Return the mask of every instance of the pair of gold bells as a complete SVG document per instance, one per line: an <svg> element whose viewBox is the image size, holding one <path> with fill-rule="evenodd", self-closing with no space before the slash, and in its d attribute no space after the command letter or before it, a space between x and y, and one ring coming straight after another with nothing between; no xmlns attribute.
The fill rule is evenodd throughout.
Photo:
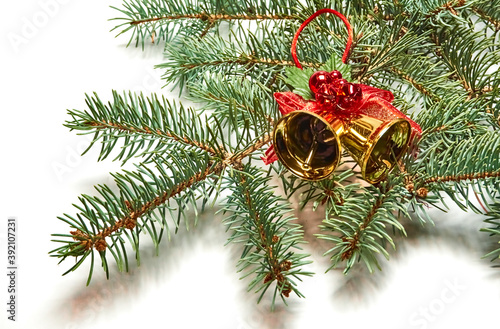
<svg viewBox="0 0 500 329"><path fill-rule="evenodd" d="M299 110L287 114L278 121L274 131L274 150L279 160L295 175L306 180L319 180L324 179L331 175L340 163L343 147L360 166L362 175L367 182L374 184L383 180L396 165L399 160L406 151L410 141L411 131L411 124L405 118L395 118L385 120L365 114L357 114L347 120L340 118L330 111L319 113Z"/></svg>

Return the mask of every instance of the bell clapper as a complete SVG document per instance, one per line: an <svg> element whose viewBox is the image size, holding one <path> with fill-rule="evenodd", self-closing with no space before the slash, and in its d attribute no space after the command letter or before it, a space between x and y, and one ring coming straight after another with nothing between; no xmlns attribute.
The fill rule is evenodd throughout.
<svg viewBox="0 0 500 329"><path fill-rule="evenodd" d="M326 126L325 127L321 127L322 129L318 131L317 129L318 127L318 123L322 123L317 119L316 118L313 120L311 120L310 128L313 133L312 135L313 139L309 153L306 159L301 165L302 169L305 170L310 170L312 169L311 164L312 160L314 157L318 148L318 135L322 135L325 130Z"/></svg>
<svg viewBox="0 0 500 329"><path fill-rule="evenodd" d="M318 147L318 143L316 139L316 137L313 141L313 143L311 146L311 148L307 158L303 164L302 163L302 168L305 170L311 170L312 168L310 164L315 154Z"/></svg>

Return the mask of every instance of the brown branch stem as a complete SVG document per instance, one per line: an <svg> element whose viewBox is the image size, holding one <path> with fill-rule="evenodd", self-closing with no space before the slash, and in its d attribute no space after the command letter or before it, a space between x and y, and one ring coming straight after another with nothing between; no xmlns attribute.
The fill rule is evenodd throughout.
<svg viewBox="0 0 500 329"><path fill-rule="evenodd" d="M282 290L282 295L288 298L291 291L291 287L288 281L281 272L284 271L288 271L291 267L291 262L287 260L280 262L274 252L273 244L279 241L279 237L275 235L270 243L267 242L264 226L260 219L260 214L256 211L251 211L250 214L255 226L258 230L260 246L257 246L258 249L264 250L267 262L271 268L271 271L267 273L264 279L264 284L276 280L277 280L279 286ZM251 195L248 189L245 189L245 199L249 210L254 210L254 208ZM240 175L240 180L243 187L246 183L246 175Z"/></svg>
<svg viewBox="0 0 500 329"><path fill-rule="evenodd" d="M207 23L204 29L200 35L199 38L200 40L207 35L207 34L210 30L212 28L215 26L215 22L214 21L210 21L212 22Z"/></svg>
<svg viewBox="0 0 500 329"><path fill-rule="evenodd" d="M258 58L253 56L242 54L239 59L226 60L222 60L206 62L189 64L183 64L179 66L189 70L191 69L204 66L213 66L225 64L237 64L242 66L260 64L282 66L295 66L295 62L290 61L275 59ZM322 66L321 64L311 63L302 63L303 67L304 66L315 68Z"/></svg>
<svg viewBox="0 0 500 329"><path fill-rule="evenodd" d="M466 180L472 180L489 178L493 178L500 177L500 169L499 171L470 174L453 175L433 177L429 178L422 182L422 185L428 185L432 183L441 183L453 181L458 182Z"/></svg>
<svg viewBox="0 0 500 329"><path fill-rule="evenodd" d="M362 224L358 226L354 235L350 238L344 236L342 239L345 242L349 242L349 248L341 254L341 259L344 260L350 259L358 248L359 243L361 236L365 229L369 226L373 219L377 211L382 205L387 197L388 197L388 193L392 190L393 186L388 186L385 192L383 197L379 198L373 205L369 213L365 217Z"/></svg>
<svg viewBox="0 0 500 329"><path fill-rule="evenodd" d="M195 184L204 180L212 174L219 174L228 166L241 166L241 160L273 140L267 135L250 147L240 153L230 154L226 154L226 158L217 164L210 162L205 170L197 173L193 176L169 190L164 192L159 196L141 205L136 206L132 206L129 201L124 201L129 213L117 221L110 226L106 228L94 235L88 235L79 230L70 232L75 240L80 241L86 250L94 248L98 251L104 251L107 246L105 238L117 231L124 228L131 230L135 228L138 218L152 211L159 206L163 204L173 197L181 193ZM134 132L140 132L139 129L135 129ZM115 128L120 127L115 125Z"/></svg>
<svg viewBox="0 0 500 329"><path fill-rule="evenodd" d="M151 200L137 207L133 207L129 201L124 201L129 212L126 216L115 222L110 226L101 231L94 236L88 235L79 230L70 232L74 237L75 240L80 240L85 247L86 250L94 248L99 251L103 251L106 247L105 238L109 236L113 233L123 228L129 229L131 230L135 228L138 218L152 211L156 208L182 192L196 183L206 179L209 175L219 173L225 168L221 163L211 167L210 163L204 171L198 173L181 183Z"/></svg>
<svg viewBox="0 0 500 329"><path fill-rule="evenodd" d="M190 14L168 15L139 20L130 21L130 25L137 25L165 20L195 19L206 20L204 21L214 22L220 20L224 20L228 21L233 20L292 20L299 19L299 16L291 15L253 15L237 14L233 15L221 14L216 14L201 13L197 14Z"/></svg>
<svg viewBox="0 0 500 329"><path fill-rule="evenodd" d="M453 15L458 16L458 12L457 11L454 7L461 7L465 5L467 1L463 0L456 0L454 1L450 1L438 7L433 10L428 14L424 17L429 18L435 16L444 11L450 11Z"/></svg>
<svg viewBox="0 0 500 329"><path fill-rule="evenodd" d="M472 11L482 18L487 21L494 26L495 30L498 31L500 30L500 21L490 16L484 11L476 7L472 7Z"/></svg>
<svg viewBox="0 0 500 329"><path fill-rule="evenodd" d="M235 153L234 155L230 156L228 160L229 162L234 164L236 163L240 163L243 158L245 158L251 154L265 145L271 143L273 139L272 135L271 134L267 134L259 140L253 145L239 153Z"/></svg>
<svg viewBox="0 0 500 329"><path fill-rule="evenodd" d="M391 71L392 71L402 78L407 81L418 90L418 91L432 99L435 102L439 102L440 98L436 95L426 88L420 83L404 72L392 66Z"/></svg>
<svg viewBox="0 0 500 329"><path fill-rule="evenodd" d="M382 67L386 64L389 59L383 60L377 63L373 67L369 67L372 61L372 57L368 57L365 59L368 64L364 66L361 71L357 73L357 76L352 78L358 79L359 83L365 83L374 75L365 76L366 72L375 70L378 68ZM391 40L385 48L378 54L375 53L375 58L377 55L381 58L387 54L395 44L397 44L404 36L408 32L407 28L403 26L399 34L395 40Z"/></svg>
<svg viewBox="0 0 500 329"><path fill-rule="evenodd" d="M145 126L141 128L135 127L131 125L127 125L110 121L96 121L86 122L85 124L96 128L97 129L116 129L120 131L124 131L132 133L136 133L154 136L165 137L174 139L175 141L184 143L193 146L197 147L211 154L212 155L216 155L218 152L213 148L200 142L190 139L186 137L181 137L174 135L169 132L162 131L158 129L153 131L149 127Z"/></svg>

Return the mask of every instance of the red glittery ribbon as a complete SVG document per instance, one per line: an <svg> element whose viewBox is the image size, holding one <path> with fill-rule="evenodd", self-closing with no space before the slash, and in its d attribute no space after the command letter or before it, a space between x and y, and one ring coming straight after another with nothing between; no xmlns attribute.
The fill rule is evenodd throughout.
<svg viewBox="0 0 500 329"><path fill-rule="evenodd" d="M338 117L347 116L351 116L357 114L365 114L379 119L385 121L400 118L404 118L410 123L412 131L412 138L419 136L422 132L421 127L402 112L400 111L391 104L394 99L392 92L366 85L360 84L362 94L362 98L355 108L345 109L332 109ZM278 104L282 116L297 110L316 112L325 112L324 106L315 101L306 101L299 95L289 92L276 92L274 97ZM299 28L296 33L292 42L291 51L296 67L303 69L297 57L296 50L299 35L304 28L316 17L324 13L331 13L337 16L343 21L346 26L348 34L348 38L345 50L341 62L346 63L352 43L353 35L352 28L345 16L332 9L325 8L316 12L307 19ZM278 160L272 144L265 153L265 155L262 159L266 165Z"/></svg>

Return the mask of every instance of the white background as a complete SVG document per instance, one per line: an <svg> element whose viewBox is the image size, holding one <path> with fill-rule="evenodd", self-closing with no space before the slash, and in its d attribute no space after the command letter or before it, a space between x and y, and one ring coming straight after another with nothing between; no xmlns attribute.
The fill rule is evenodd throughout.
<svg viewBox="0 0 500 329"><path fill-rule="evenodd" d="M110 281L106 281L99 266L90 287L85 286L87 271L85 266L65 277L60 276L71 264L71 259L58 266L57 260L48 256L48 251L56 247L49 234L68 232L68 226L55 218L65 212L76 213L72 205L81 193L93 193L93 185L110 182L109 173L120 170L119 164L108 160L97 163L97 148L83 157L78 156L89 143L88 137L76 135L63 126L68 108L85 109L84 94L96 91L104 101L111 99L111 89L167 93L169 89L161 89L160 71L152 69L163 60L161 47L148 45L144 51L133 47L126 48L127 36L116 38L108 31L116 24L106 20L120 15L108 5L119 6L120 1L30 0L4 3L0 23L1 74L0 233L0 264L6 268L6 220L10 215L18 218L18 313L16 322L7 321L7 277L2 273L0 281L0 328L49 328L60 329L124 327L195 328L303 328L316 326L346 328L441 328L498 327L496 319L500 305L500 269L492 268L489 260L480 260L482 255L496 247L495 242L477 230L483 226L481 216L463 213L455 208L447 214L431 210L436 226L406 223L408 238L399 238L390 261L381 260L383 271L370 275L359 265L346 277L338 270L324 273L330 262L320 255L328 248L311 237L320 215L304 216L310 243L307 249L315 262L307 268L317 274L312 278L307 278L299 285L306 298L290 297L288 307L280 307L270 314L268 301L257 305L254 294L245 292L248 282L239 280L235 267L241 248L237 245L223 247L228 236L220 218L209 212L200 219L200 225L188 232L183 230L169 242L165 241L157 258L147 243L143 246L141 267L137 267L131 258L131 274L121 274L112 269Z"/></svg>

